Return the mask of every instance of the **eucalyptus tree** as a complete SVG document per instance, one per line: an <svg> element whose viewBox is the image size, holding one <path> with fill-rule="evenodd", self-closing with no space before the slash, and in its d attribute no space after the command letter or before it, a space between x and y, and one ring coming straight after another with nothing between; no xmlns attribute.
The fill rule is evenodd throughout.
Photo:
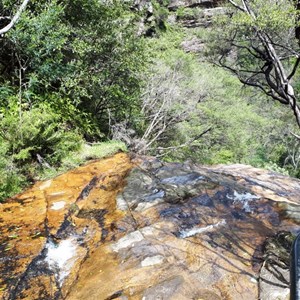
<svg viewBox="0 0 300 300"><path fill-rule="evenodd" d="M258 88L274 100L284 105L289 106L293 113L300 128L299 80L300 51L299 46L300 31L299 26L299 9L300 5L299 1L291 0L228 0L229 5L227 9L227 13L219 19L215 49L218 56L218 63L232 72L237 75L241 82L247 85Z"/></svg>

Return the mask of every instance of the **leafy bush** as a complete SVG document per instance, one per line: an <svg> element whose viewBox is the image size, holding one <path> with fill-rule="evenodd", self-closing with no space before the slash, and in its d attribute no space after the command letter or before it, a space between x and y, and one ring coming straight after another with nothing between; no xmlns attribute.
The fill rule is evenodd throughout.
<svg viewBox="0 0 300 300"><path fill-rule="evenodd" d="M279 166L276 163L272 162L268 162L270 163L265 163L262 167L268 170L284 175L288 176L289 174L288 170L286 170L286 169Z"/></svg>
<svg viewBox="0 0 300 300"><path fill-rule="evenodd" d="M203 9L199 8L180 7L176 12L177 19L182 20L190 20L196 19L196 20L202 17L203 17Z"/></svg>
<svg viewBox="0 0 300 300"><path fill-rule="evenodd" d="M0 185L0 200L10 196L17 192L27 183L32 182L40 171L46 168L55 170L60 165L62 160L72 151L79 149L82 142L82 138L75 129L69 128L67 123L63 123L60 116L49 107L49 105L43 104L34 107L29 110L22 110L16 103L14 99L10 99L8 109L2 109L2 117L0 121L0 150L1 154L0 165L0 172L1 176Z"/></svg>
<svg viewBox="0 0 300 300"><path fill-rule="evenodd" d="M85 0L67 1L63 4L56 0L52 0L41 3L34 1L29 5L17 24L0 42L0 70L2 70L0 77L6 84L5 90L2 90L2 97L7 99L6 95L11 92L15 95L21 92L23 101L31 106L43 102L50 102L62 116L72 108L72 122L79 129L83 127L85 136L91 140L103 137L103 132L108 133L108 117L114 118L120 121L133 115L138 112L140 88L142 83L139 76L147 59L145 53L142 38L136 38L135 20L135 16L130 10L129 4L119 0L109 1ZM7 1L7 10L11 8L11 1Z"/></svg>
<svg viewBox="0 0 300 300"><path fill-rule="evenodd" d="M68 1L50 0L48 1L30 1L21 17L12 29L0 39L0 152L2 156L0 163L0 197L4 198L16 191L26 182L32 182L47 170L51 174L55 175L65 160L72 155L76 156L84 141L93 142L107 138L110 132L109 125L112 120L119 122L130 119L134 120L140 110L140 90L143 83L140 77L147 59L143 38L137 38L135 24L136 16L132 13L129 2L118 0L109 1L87 0ZM13 16L19 6L13 0L5 0L0 3L1 16ZM91 157L96 157L98 153L93 146L89 151ZM8 20L1 18L1 26ZM79 163L86 158L78 158Z"/></svg>
<svg viewBox="0 0 300 300"><path fill-rule="evenodd" d="M52 109L48 106L44 104L35 107L29 110L22 110L16 106L12 105L9 108L5 113L0 123L0 134L2 138L8 145L7 153L11 156L14 162L22 164L25 162L36 161L38 155L51 164L58 164L64 156L70 151L74 150L80 146L81 138L76 132L69 129L67 124L61 123L61 119L59 115L51 110Z"/></svg>
<svg viewBox="0 0 300 300"><path fill-rule="evenodd" d="M120 151L126 152L127 149L124 143L117 141L109 141L105 142L90 144L81 144L80 148L75 151L70 152L67 156L62 159L61 164L58 169L53 169L45 168L36 176L40 180L47 179L53 177L70 169L77 167L87 161L93 159L100 159L105 157L110 156Z"/></svg>
<svg viewBox="0 0 300 300"><path fill-rule="evenodd" d="M20 174L19 170L15 165L12 160L12 158L8 155L8 151L9 145L4 141L0 137L0 202L9 197L21 191L24 186L26 182L26 178L21 174Z"/></svg>

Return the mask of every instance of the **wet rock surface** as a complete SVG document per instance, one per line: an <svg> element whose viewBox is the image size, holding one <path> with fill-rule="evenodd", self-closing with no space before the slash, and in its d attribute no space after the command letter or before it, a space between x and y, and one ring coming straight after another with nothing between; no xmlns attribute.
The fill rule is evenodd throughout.
<svg viewBox="0 0 300 300"><path fill-rule="evenodd" d="M118 216L114 211L114 199L124 184L123 179L132 166L126 154L119 154L114 157L87 165L48 181L38 183L26 192L11 199L0 205L0 228L1 232L0 243L0 299L62 299L68 292L70 287L74 282L82 263L93 248L112 232L111 228L112 211L114 218Z"/></svg>
<svg viewBox="0 0 300 300"><path fill-rule="evenodd" d="M267 171L242 165L203 167L190 164L163 163L151 158L139 158L132 162L126 154L118 154L113 157L81 167L49 181L38 183L33 188L1 205L0 291L3 299L204 299L273 299L288 299L289 276L287 262L293 235L299 232L300 208L300 181Z"/></svg>

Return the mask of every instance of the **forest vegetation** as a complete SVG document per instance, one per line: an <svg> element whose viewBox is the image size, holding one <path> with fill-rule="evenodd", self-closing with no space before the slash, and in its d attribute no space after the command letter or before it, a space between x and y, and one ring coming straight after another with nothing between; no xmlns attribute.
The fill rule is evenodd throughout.
<svg viewBox="0 0 300 300"><path fill-rule="evenodd" d="M60 0L28 1L17 22L4 33L1 29L7 28L18 12L23 1L2 0L0 6L0 82L0 201L18 192L27 185L37 180L53 176L88 160L107 155L120 150L156 156L169 161L189 160L203 164L232 163L244 163L299 177L300 171L298 96L300 90L298 66L300 62L297 6L294 1L254 0L251 7L245 8L245 1L223 3L225 13L217 14L213 19L205 20L202 7L180 8L172 12L168 8L169 1L149 1L149 6L137 7L132 1ZM204 20L207 24L191 28L184 25L191 20ZM194 41L199 49L195 52L188 49Z"/></svg>

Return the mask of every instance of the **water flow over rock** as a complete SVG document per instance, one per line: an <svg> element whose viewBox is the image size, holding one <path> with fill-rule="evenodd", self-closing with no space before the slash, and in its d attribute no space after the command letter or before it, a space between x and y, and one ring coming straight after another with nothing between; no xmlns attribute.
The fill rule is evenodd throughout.
<svg viewBox="0 0 300 300"><path fill-rule="evenodd" d="M110 215L114 210L114 200L123 185L123 179L132 166L126 154L117 154L115 157L89 164L45 182L40 182L24 193L11 199L0 205L0 227L1 231L0 244L0 296L4 299L59 299L64 297L76 278L81 265L92 249L110 234L111 219L122 215L122 213Z"/></svg>
<svg viewBox="0 0 300 300"><path fill-rule="evenodd" d="M132 163L126 154L118 154L111 158L85 166L49 181L39 183L30 190L10 200L1 206L1 292L4 299L181 299L288 299L288 257L292 241L292 233L298 233L300 181L270 172L241 165L208 167L186 164L164 163L151 158L137 159Z"/></svg>

